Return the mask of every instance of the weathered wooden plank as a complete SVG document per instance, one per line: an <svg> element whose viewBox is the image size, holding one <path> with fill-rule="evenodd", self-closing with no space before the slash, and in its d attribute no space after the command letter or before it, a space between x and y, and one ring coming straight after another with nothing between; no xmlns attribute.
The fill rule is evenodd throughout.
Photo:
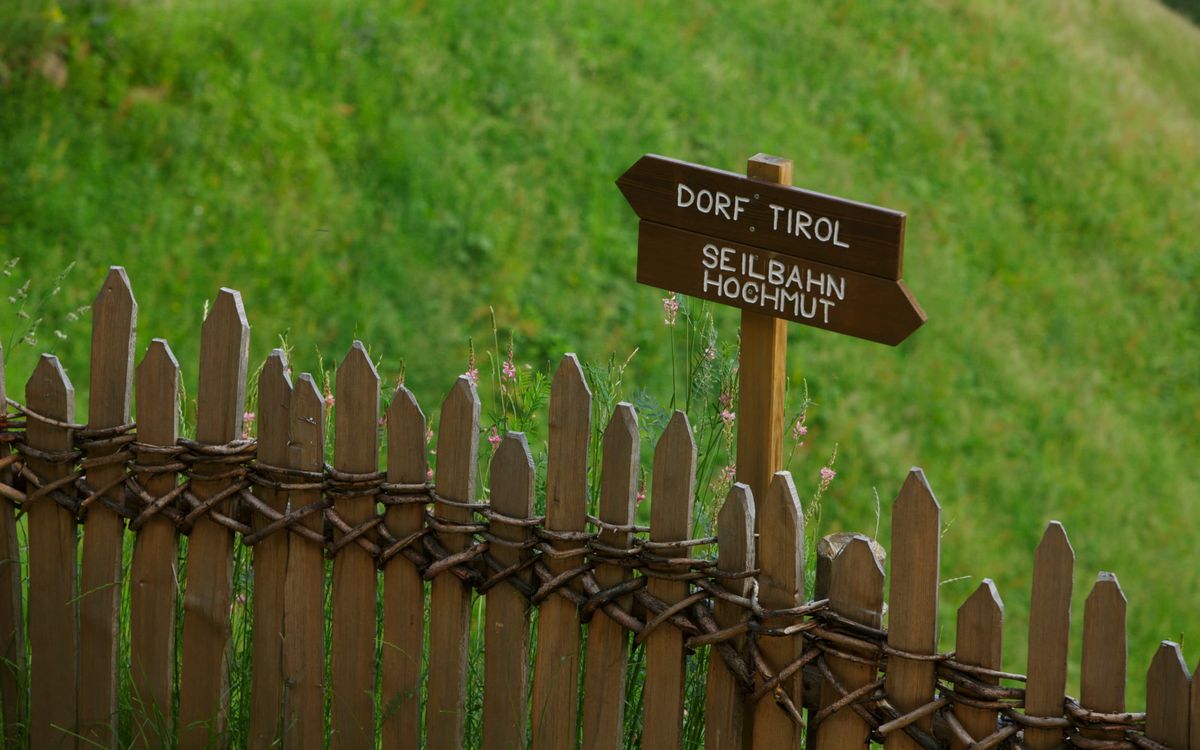
<svg viewBox="0 0 1200 750"><path fill-rule="evenodd" d="M1026 712L1029 716L1058 717L1063 715L1067 664L1074 554L1064 529L1058 521L1049 524L1035 554L1029 632L1026 696ZM1059 729L1040 729L1028 728L1024 735L1030 750L1048 750L1062 743L1065 733Z"/></svg>
<svg viewBox="0 0 1200 750"><path fill-rule="evenodd" d="M736 461L738 481L748 484L754 497L761 499L765 497L774 475L782 467L785 402L786 346L786 320L750 310L742 310L740 327L738 420ZM758 153L747 161L747 175L751 180L790 187L792 182L793 162L789 160Z"/></svg>
<svg viewBox="0 0 1200 750"><path fill-rule="evenodd" d="M435 576L431 583L430 600L431 604L428 693L425 718L427 745L432 750L458 750L463 746L468 647L471 615L471 591L448 569ZM436 483L439 496L458 503L475 502L480 404L473 382L464 375L458 378L442 404L437 441ZM448 552L452 554L465 550L471 540L467 535L447 533L438 535ZM437 505L436 514L449 521L466 522L471 520L470 510L447 505Z"/></svg>
<svg viewBox="0 0 1200 750"><path fill-rule="evenodd" d="M745 696L739 684L714 646L709 656L706 692L705 745L714 750L738 750L748 743L747 739L752 723L748 716ZM717 567L721 572L738 574L755 568L755 541L754 534L756 510L752 492L746 483L734 483L720 511L717 520L718 554ZM714 600L714 618L721 629L733 627L748 619L749 614L740 606L721 600ZM754 578L748 576L723 580L724 587L735 594L748 597L752 593ZM747 641L743 635L728 643L744 659Z"/></svg>
<svg viewBox="0 0 1200 750"><path fill-rule="evenodd" d="M118 610L120 601L124 518L97 500L89 506L84 522L79 610L80 614L80 685L88 686L79 695L79 724L85 742L109 747L115 740L117 709ZM137 307L125 270L115 266L111 268L92 306L92 341L88 425L91 429L117 427L129 423ZM98 490L120 480L126 470L123 463L87 466L85 479L88 486ZM89 449L87 460L95 460L114 454L123 445ZM107 498L121 504L125 487L120 483L106 493Z"/></svg>
<svg viewBox="0 0 1200 750"><path fill-rule="evenodd" d="M424 636L424 582L413 563L400 554L387 562L384 569L384 612L382 658L382 738L384 750L419 747L421 738L420 708ZM396 388L387 411L388 482L418 486L426 481L426 419L413 394L401 385ZM395 539L404 540L424 527L424 504L407 503L388 507L385 516L387 528Z"/></svg>
<svg viewBox="0 0 1200 750"><path fill-rule="evenodd" d="M790 472L777 472L764 499L760 502L757 512L760 534L756 560L758 567L759 599L763 607L776 610L796 607L804 602L804 521L796 490ZM780 693L790 698L798 710L802 706L802 673L797 672L773 691L764 695L753 708L753 748L761 750L772 748L799 748L802 729L780 704L775 695ZM802 633L789 636L763 637L758 640L759 651L773 674L777 674L802 655L804 646ZM767 627L785 627L794 623L794 617L764 618L763 625Z"/></svg>
<svg viewBox="0 0 1200 750"><path fill-rule="evenodd" d="M164 746L176 736L172 706L175 656L176 607L180 593L178 583L178 534L174 522L160 513L146 519L136 531L130 577L130 647L132 690L132 733L135 746L148 750ZM178 436L179 365L167 342L162 339L153 339L136 372L138 439L143 445L168 447L175 446ZM137 478L142 487L154 498L164 497L177 487L177 473L172 472L139 472ZM174 462L172 456L147 452L138 455L138 463L148 467Z"/></svg>
<svg viewBox="0 0 1200 750"><path fill-rule="evenodd" d="M350 543L335 554L333 565L331 656L332 660L332 722L331 747L337 750L344 748L370 748L374 746L373 666L375 637L376 567L373 557L357 543ZM362 342L355 341L337 370L335 389L335 419L334 469L347 474L368 474L377 471L378 455L377 421L380 413L380 380ZM354 527L375 517L374 496L337 493L334 500L334 508L344 522ZM341 538L341 532L335 532L335 541Z"/></svg>
<svg viewBox="0 0 1200 750"><path fill-rule="evenodd" d="M3 740L11 746L17 746L24 731L26 698L23 687L26 672L24 623L23 618L21 557L18 542L16 508L9 498L0 498L0 702ZM8 414L7 397L4 375L4 351L0 345L0 415ZM0 470L0 484L12 485L14 472L7 467ZM0 461L10 455L9 443L0 442Z"/></svg>
<svg viewBox="0 0 1200 750"><path fill-rule="evenodd" d="M676 410L656 445L653 459L650 540L659 543L688 540L691 534L697 450L690 425L684 412ZM646 674L644 692L645 718L643 722L643 745L648 748L677 749L681 743L685 667L682 631L665 621L644 637L646 646ZM687 583L651 577L647 587L648 593L669 606L682 600L688 593ZM690 557L691 547L675 546L656 550L655 554L670 558Z"/></svg>
<svg viewBox="0 0 1200 750"><path fill-rule="evenodd" d="M921 469L913 468L892 507L892 558L889 603L889 645L904 652L931 655L937 652L937 618L940 560L940 507ZM913 711L933 700L936 683L935 662L890 657L885 686L889 701L902 715ZM905 732L893 731L885 739L885 750L917 750L920 746ZM927 732L932 731L932 715L916 722L917 727Z"/></svg>
<svg viewBox="0 0 1200 750"><path fill-rule="evenodd" d="M271 747L282 737L282 720L284 715L282 649L284 634L285 589L289 536L286 532L278 531L267 535L253 546L253 660L248 747L265 749ZM272 467L286 467L289 459L290 408L292 397L292 386L285 351L276 348L268 357L260 372L258 384L258 434L257 461ZM263 486L254 486L253 491L264 504L281 513L286 511L288 496L286 492ZM258 531L271 521L264 516L256 513L251 527Z"/></svg>
<svg viewBox="0 0 1200 750"><path fill-rule="evenodd" d="M1200 750L1200 662L1192 675L1190 691L1190 717L1189 721L1190 731L1190 742L1189 749L1194 750Z"/></svg>
<svg viewBox="0 0 1200 750"><path fill-rule="evenodd" d="M956 632L956 657L962 663L999 671L1002 665L1003 603L991 579L984 579L976 590L958 610ZM977 708L955 703L952 708L955 717L967 732L976 740L982 740L997 729L997 711ZM999 685L998 678L980 675L975 678L986 684ZM955 739L952 744L953 750L964 750L967 746Z"/></svg>
<svg viewBox="0 0 1200 750"><path fill-rule="evenodd" d="M28 510L28 555L30 592L37 592L29 598L30 684L31 692L29 738L30 748L71 748L76 747L78 678L78 644L76 556L76 529L74 515L46 495L33 499L37 492L31 489ZM26 406L37 414L66 423L74 423L74 389L56 357L44 354L26 385ZM72 450L71 430L30 417L27 421L26 440L31 448L54 454ZM71 464L49 462L29 456L26 465L46 483L70 475ZM75 490L68 484L60 490L71 496Z"/></svg>
<svg viewBox="0 0 1200 750"><path fill-rule="evenodd" d="M553 379L550 404L545 527L553 531L580 532L585 529L587 504L587 453L590 430L591 393L586 384L580 364L573 353L562 358ZM581 659L579 615L575 605L559 595L550 595L540 606L532 708L533 747L542 750L558 750L575 746L577 739L578 680ZM547 568L556 575L579 565L579 558L556 559L547 555ZM554 547L561 550L579 545L555 543Z"/></svg>
<svg viewBox="0 0 1200 750"><path fill-rule="evenodd" d="M179 711L180 750L195 750L228 744L228 669L231 644L232 548L234 533L205 515L197 520L188 539L187 576L184 597L183 648ZM222 445L240 438L242 432L249 337L249 328L239 292L222 287L202 327L197 412L196 440L201 444ZM192 469L193 494L204 500L227 488L233 479L204 480L203 476L227 473L226 464L201 464ZM224 499L214 509L228 514L230 502Z"/></svg>
<svg viewBox="0 0 1200 750"><path fill-rule="evenodd" d="M626 675L629 646L629 632L603 612L599 610L589 623L585 661L583 718L584 728L583 746L585 750L615 750L622 746ZM619 403L604 433L600 488L599 517L605 523L626 527L633 522L640 453L638 421L634 408L629 403ZM595 572L596 583L603 589L618 585L633 576L629 568L613 565L600 565ZM625 550L632 544L632 534L627 531L601 529L599 543ZM626 595L614 603L626 611L631 610L632 598Z"/></svg>
<svg viewBox="0 0 1200 750"><path fill-rule="evenodd" d="M831 562L829 596L831 609L843 617L873 627L880 627L883 598L884 571L865 536L857 535L848 542ZM840 750L865 746L869 733L869 726L847 705L823 720L816 729L816 747L820 750ZM848 693L876 679L876 667L828 655L826 660L833 675ZM828 706L842 696L826 679L821 686L821 707Z"/></svg>
<svg viewBox="0 0 1200 750"><path fill-rule="evenodd" d="M1147 672L1146 705L1146 736L1171 748L1182 750L1189 747L1189 728L1190 676L1179 645L1170 641L1163 641L1156 653Z"/></svg>
<svg viewBox="0 0 1200 750"><path fill-rule="evenodd" d="M284 630L282 659L285 689L284 698L284 747L290 750L321 750L324 745L324 672L325 668L324 553L319 544L292 530L287 548L288 559L285 577ZM296 381L289 410L290 440L288 460L290 468L309 473L320 473L324 465L325 403L311 374L303 373ZM290 492L290 506L293 511L314 506L321 500L321 490L313 489ZM297 521L298 525L320 534L323 530L323 516L317 509Z"/></svg>
<svg viewBox="0 0 1200 750"><path fill-rule="evenodd" d="M1090 710L1105 713L1121 713L1125 711L1125 693L1127 661L1127 641L1126 624L1127 602L1114 573L1101 572L1085 603L1081 672L1081 705ZM1087 730L1082 731L1087 738L1118 740L1123 738L1120 730Z"/></svg>
<svg viewBox="0 0 1200 750"><path fill-rule="evenodd" d="M488 750L522 750L526 745L530 613L529 600L516 588L505 581L487 592L486 607L483 717L483 749ZM509 432L502 440L491 462L490 473L491 507L497 514L516 519L532 519L534 511L535 471L532 458L523 433ZM497 541L492 541L489 552L504 570L531 557L531 552L518 546L527 543L532 536L530 528L492 520L490 530ZM533 582L532 569L527 569L513 576L529 585ZM505 540L515 546L505 545L497 540Z"/></svg>

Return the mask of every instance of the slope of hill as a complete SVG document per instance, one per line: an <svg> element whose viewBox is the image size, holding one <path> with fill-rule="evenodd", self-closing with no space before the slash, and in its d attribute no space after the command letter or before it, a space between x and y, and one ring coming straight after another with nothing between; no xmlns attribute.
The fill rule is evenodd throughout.
<svg viewBox="0 0 1200 750"><path fill-rule="evenodd" d="M258 362L286 331L301 369L344 351L353 335L370 342L390 375L403 365L417 394L431 404L464 364L467 338L487 336L489 305L514 332L519 356L540 362L569 349L595 359L641 347L627 381L664 395L670 361L656 291L634 285L635 219L611 183L640 153L656 152L736 170L758 150L792 157L799 185L908 211L906 280L929 314L930 323L896 351L795 326L790 334L792 383L805 377L821 407L813 417L813 444L840 446L838 476L822 518L828 529L875 527L873 488L887 501L913 463L924 466L945 509L945 638L953 632L953 609L985 575L995 578L1008 607L1007 666L1020 670L1032 551L1048 519L1064 521L1077 551L1075 648L1084 598L1098 569L1117 572L1130 600L1131 691L1135 696L1158 639L1191 635L1200 601L1200 345L1200 86L1200 30L1151 0L1061 4L1021 1L890 0L876 3L574 3L536 9L527 4L301 0L237 3L95 4L82 16L37 2L15 14L0 40L0 249L26 272L42 290L70 260L78 266L47 307L37 349L56 350L85 387L87 324L67 322L66 311L88 303L108 263L127 265L141 305L139 353L153 336L169 336L193 385L202 304L222 284L242 289L254 330L252 356ZM15 391L29 372L35 348L17 346L5 371ZM736 312L716 312L723 332L735 331ZM3 316L4 344L22 322Z"/></svg>

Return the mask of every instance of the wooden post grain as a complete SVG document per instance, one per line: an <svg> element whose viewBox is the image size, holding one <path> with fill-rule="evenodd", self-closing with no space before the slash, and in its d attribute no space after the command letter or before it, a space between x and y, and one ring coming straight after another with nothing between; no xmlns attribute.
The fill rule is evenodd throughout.
<svg viewBox="0 0 1200 750"><path fill-rule="evenodd" d="M880 628L882 614L884 571L866 536L856 535L842 549L832 561L829 588L830 609L843 617L871 627ZM816 727L816 746L818 750L836 750L865 747L870 730L867 724L855 712L852 706L844 706L827 717ZM847 694L876 680L876 666L831 656L824 657L832 674ZM823 680L821 691L821 707L826 707L843 696L828 680Z"/></svg>
<svg viewBox="0 0 1200 750"><path fill-rule="evenodd" d="M629 647L629 632L602 610L595 613L589 625L586 655L583 746L585 750L616 750L622 746L626 675ZM600 489L599 518L610 525L626 527L633 523L638 471L640 463L640 438L636 412L629 403L619 403L604 433ZM616 586L632 577L632 571L624 566L601 564L594 573L600 589ZM602 529L599 536L599 543L620 549L629 549L633 537L630 531ZM632 598L626 595L614 603L627 612L631 610Z"/></svg>
<svg viewBox="0 0 1200 750"><path fill-rule="evenodd" d="M989 579L984 579L976 590L959 609L957 615L955 650L957 659L965 664L998 671L1002 665L1003 604L993 582ZM955 717L969 735L977 741L982 740L992 734L997 728L997 714L995 710L974 707L956 703L951 707ZM998 678L979 674L976 679L988 685L999 685ZM968 746L955 737L952 743L953 750L965 750Z"/></svg>
<svg viewBox="0 0 1200 750"><path fill-rule="evenodd" d="M761 531L756 561L758 567L759 599L764 608L774 610L791 609L804 603L804 520L797 493L790 473L782 471L776 473L765 497L760 502L756 513ZM802 674L798 672L774 689L763 695L754 707L752 735L755 750L775 748L800 747L801 727L785 709L779 697L787 696L798 711L802 705ZM761 637L757 641L760 654L773 675L778 674L804 653L803 634ZM764 618L763 625L768 628L785 627L794 623L793 618ZM758 684L764 676L758 675Z"/></svg>
<svg viewBox="0 0 1200 750"><path fill-rule="evenodd" d="M382 738L384 750L398 750L420 746L420 714L425 615L425 583L415 565L401 554L386 562L384 569L384 615L381 663L383 697ZM426 418L412 393L402 385L396 388L387 411L388 482L419 486L426 481ZM388 507L385 514L385 523L392 536L400 541L423 529L425 504L407 503Z"/></svg>
<svg viewBox="0 0 1200 750"><path fill-rule="evenodd" d="M432 750L460 750L463 746L468 652L471 616L471 592L452 571L446 570L435 576L431 583L431 599L428 695L425 718L427 745ZM458 378L442 404L437 441L436 486L440 496L457 503L475 502L480 408L480 404L473 382L463 374ZM436 514L450 521L465 523L472 519L469 509L439 504L435 509ZM450 555L465 550L470 541L466 534L448 533L438 536Z"/></svg>
<svg viewBox="0 0 1200 750"><path fill-rule="evenodd" d="M253 546L253 662L248 747L262 750L274 746L282 736L283 704L283 676L282 653L284 634L285 589L289 536L286 532L274 532L262 538ZM259 374L257 415L258 429L257 461L272 467L287 467L289 456L290 409L292 398L292 385L285 351L276 348L268 357ZM287 511L288 492L256 484L252 491L267 506L280 513ZM265 516L256 513L251 527L258 531L269 522Z"/></svg>
<svg viewBox="0 0 1200 750"><path fill-rule="evenodd" d="M690 425L684 412L676 410L655 447L653 462L650 537L651 542L663 543L688 540L691 536L697 450ZM682 736L685 664L682 632L667 620L642 637L646 644L646 673L644 691L643 747L679 750ZM684 582L652 577L647 587L648 593L670 607L688 596L688 585ZM654 554L669 558L690 558L691 548L679 546L657 549Z"/></svg>
<svg viewBox="0 0 1200 750"><path fill-rule="evenodd" d="M1176 750L1189 748L1189 724L1190 676L1179 645L1170 641L1162 641L1147 672L1146 695L1146 737Z"/></svg>
<svg viewBox="0 0 1200 750"><path fill-rule="evenodd" d="M26 713L25 708L26 699L23 688L26 671L24 622L23 617L21 559L17 533L17 508L9 497L0 498L0 701L2 728L0 739L8 746L17 747L23 734ZM9 413L4 374L4 351L0 345L0 421ZM11 468L0 468L0 483L10 485L14 482ZM0 462L11 455L8 442L0 441Z"/></svg>
<svg viewBox="0 0 1200 750"><path fill-rule="evenodd" d="M197 519L188 541L187 572L184 600L183 648L179 722L181 750L196 750L227 746L228 698L228 672L231 643L232 548L233 532L205 515ZM222 288L202 326L195 440L204 445L223 445L242 437L249 330L239 292ZM204 476L228 473L227 463L195 466L192 477L194 495L202 500L228 488L235 479L204 480ZM230 502L223 499L213 509L228 514Z"/></svg>
<svg viewBox="0 0 1200 750"><path fill-rule="evenodd" d="M784 406L786 369L786 320L744 310L741 314L739 367L739 383L736 474L738 480L750 486L754 497L764 498L775 473L782 467ZM792 182L792 160L757 153L747 161L747 176L769 183L791 186Z"/></svg>
<svg viewBox="0 0 1200 750"><path fill-rule="evenodd" d="M940 507L922 471L915 467L910 473L893 505L892 516L892 552L888 644L895 649L909 653L931 655L937 652L937 621L941 536ZM893 656L889 659L885 687L889 703L903 715L915 710L933 700L936 685L935 662ZM916 750L920 747L912 737L902 731L892 731L885 739L885 750ZM927 732L932 731L932 715L916 721L917 727Z"/></svg>
<svg viewBox="0 0 1200 750"><path fill-rule="evenodd" d="M172 703L175 655L176 611L179 594L178 535L175 523L163 514L155 512L136 529L130 577L130 640L132 699L132 734L135 746L147 750L168 744L176 735ZM174 447L178 438L179 365L167 342L162 339L154 339L136 371L138 441L147 446ZM152 498L162 498L177 490L177 473L172 471L138 472L137 480ZM149 452L138 455L138 462L146 467L170 464L176 460L170 455Z"/></svg>
<svg viewBox="0 0 1200 750"><path fill-rule="evenodd" d="M562 358L553 378L550 403L545 526L550 531L581 532L585 529L588 502L587 457L590 432L591 394L576 355L568 354ZM545 599L540 606L532 706L533 747L539 750L558 750L574 747L577 741L578 684L581 664L580 621L577 606L555 593ZM554 576L579 565L579 558L557 559L547 554L547 567ZM552 543L554 548L561 551L579 547L573 543Z"/></svg>
<svg viewBox="0 0 1200 750"><path fill-rule="evenodd" d="M373 557L355 541L337 550L333 562L331 651L332 657L332 720L331 747L335 750L374 747L374 679L376 568ZM355 340L337 371L335 389L335 415L334 468L339 472L356 475L371 474L377 470L378 454L377 422L380 414L379 376L363 344ZM352 527L370 521L375 515L375 496L351 493L335 495L334 508L345 523ZM343 535L335 532L335 541Z"/></svg>
<svg viewBox="0 0 1200 750"><path fill-rule="evenodd" d="M1081 705L1089 710L1102 713L1123 713L1125 709L1125 695L1127 660L1126 619L1127 603L1116 576L1111 573L1101 572L1085 603L1081 672ZM1121 730L1083 729L1083 736L1099 740L1121 740Z"/></svg>
<svg viewBox="0 0 1200 750"><path fill-rule="evenodd" d="M531 610L528 598L509 582L501 582L487 592L484 652L483 750L523 750L526 746L529 676L528 672ZM510 432L505 435L492 458L490 470L491 507L496 513L512 519L530 519L534 513L535 473L532 455L522 433ZM530 528L492 520L490 529L493 536L508 543L492 542L490 552L503 571L530 558L530 551L521 547L533 536ZM532 571L528 568L513 576L528 586L533 582Z"/></svg>
<svg viewBox="0 0 1200 750"><path fill-rule="evenodd" d="M746 695L714 645L709 656L706 692L705 745L713 750L739 750L745 745L752 723L747 716ZM718 552L717 569L725 573L741 573L755 569L755 504L749 485L735 482L717 516ZM718 598L714 603L714 619L721 629L731 628L747 620L750 615L744 608ZM749 597L753 590L754 579L749 576L721 581L725 588L740 596ZM745 658L747 638L740 636L729 642L740 658Z"/></svg>
<svg viewBox="0 0 1200 750"><path fill-rule="evenodd" d="M29 600L30 682L31 699L30 706L29 746L36 748L74 748L76 744L78 681L78 644L76 556L76 530L74 513L58 504L53 498L30 488L28 504L29 586L32 593ZM64 423L74 423L74 388L56 357L43 354L26 385L26 404L33 413ZM31 417L27 419L26 439L30 447L52 455L72 450L72 430ZM72 474L70 463L50 462L29 456L28 467L47 485ZM73 496L75 488L68 483L59 490Z"/></svg>
<svg viewBox="0 0 1200 750"><path fill-rule="evenodd" d="M300 535L298 531L289 531L288 554L285 582L282 665L285 689L283 699L283 747L289 750L321 750L324 745L325 630L324 593L324 551L322 545ZM324 465L325 403L311 374L303 373L294 384L288 417L290 422L288 466L311 475L322 473ZM290 492L290 505L293 511L313 507L321 501L321 492L318 488ZM323 516L318 508L306 514L297 524L314 532L323 533Z"/></svg>
<svg viewBox="0 0 1200 750"><path fill-rule="evenodd" d="M1026 696L1026 713L1031 716L1061 717L1064 709L1074 554L1063 526L1055 520L1048 526L1035 554L1029 627ZM1026 728L1025 740L1031 750L1049 750L1063 743L1064 733L1062 729L1038 729Z"/></svg>
<svg viewBox="0 0 1200 750"><path fill-rule="evenodd" d="M79 698L79 723L84 741L110 747L115 740L117 708L118 611L121 597L124 518L98 500L89 505L84 521L80 599L80 684L86 686ZM92 429L117 427L129 423L137 307L124 268L112 266L92 306L93 320L88 427ZM89 450L86 461L99 463L87 467L85 481L93 490L115 485L104 495L120 505L124 496L124 464L99 462L123 446L114 445Z"/></svg>

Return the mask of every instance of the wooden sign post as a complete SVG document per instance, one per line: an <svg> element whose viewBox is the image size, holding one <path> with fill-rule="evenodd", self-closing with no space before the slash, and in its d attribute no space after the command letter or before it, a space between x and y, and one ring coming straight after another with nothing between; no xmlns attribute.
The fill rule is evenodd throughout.
<svg viewBox="0 0 1200 750"><path fill-rule="evenodd" d="M739 425L737 447L737 480L749 484L756 498L764 497L771 478L782 465L787 320L895 346L925 322L926 316L901 280L905 214L792 187L792 161L759 153L750 159L745 176L654 155L643 156L616 183L640 219L637 280L641 283L741 308Z"/></svg>

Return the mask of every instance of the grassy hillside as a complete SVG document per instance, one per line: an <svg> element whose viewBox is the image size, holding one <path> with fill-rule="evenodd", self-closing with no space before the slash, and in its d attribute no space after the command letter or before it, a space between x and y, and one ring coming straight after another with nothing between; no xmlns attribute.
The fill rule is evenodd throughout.
<svg viewBox="0 0 1200 750"><path fill-rule="evenodd" d="M1057 4L1028 1L674 2L530 4L313 0L63 5L22 1L0 27L0 256L22 258L5 294L23 272L43 291L70 261L77 266L47 306L37 346L15 346L5 373L17 396L38 350L57 351L86 394L87 321L69 322L67 312L89 302L109 263L128 267L140 304L139 357L151 337L168 336L194 389L201 309L220 285L241 289L254 330L251 358L259 362L285 332L300 370L342 354L354 336L370 342L389 379L403 367L416 394L431 405L466 363L467 340L488 337L491 306L524 360L544 363L571 349L592 360L639 349L625 382L668 397L670 360L658 291L634 285L635 219L612 183L640 154L655 152L735 170L758 150L792 157L798 185L907 211L906 281L929 313L930 323L897 350L795 326L790 331L790 378L806 379L820 407L811 418L814 446L839 445L838 477L826 498L823 530L875 528L874 491L889 502L912 464L924 466L945 510L943 636L953 633L953 609L986 575L995 579L1008 607L1006 666L1022 670L1031 554L1048 519L1064 521L1077 553L1075 649L1085 596L1098 569L1118 573L1130 602L1131 697L1140 700L1144 670L1159 638L1186 638L1189 662L1200 658L1193 636L1200 602L1200 266L1196 228L1200 223L1200 30L1150 0ZM727 337L736 330L737 312L721 309L717 322ZM24 323L10 309L0 319L4 340Z"/></svg>

